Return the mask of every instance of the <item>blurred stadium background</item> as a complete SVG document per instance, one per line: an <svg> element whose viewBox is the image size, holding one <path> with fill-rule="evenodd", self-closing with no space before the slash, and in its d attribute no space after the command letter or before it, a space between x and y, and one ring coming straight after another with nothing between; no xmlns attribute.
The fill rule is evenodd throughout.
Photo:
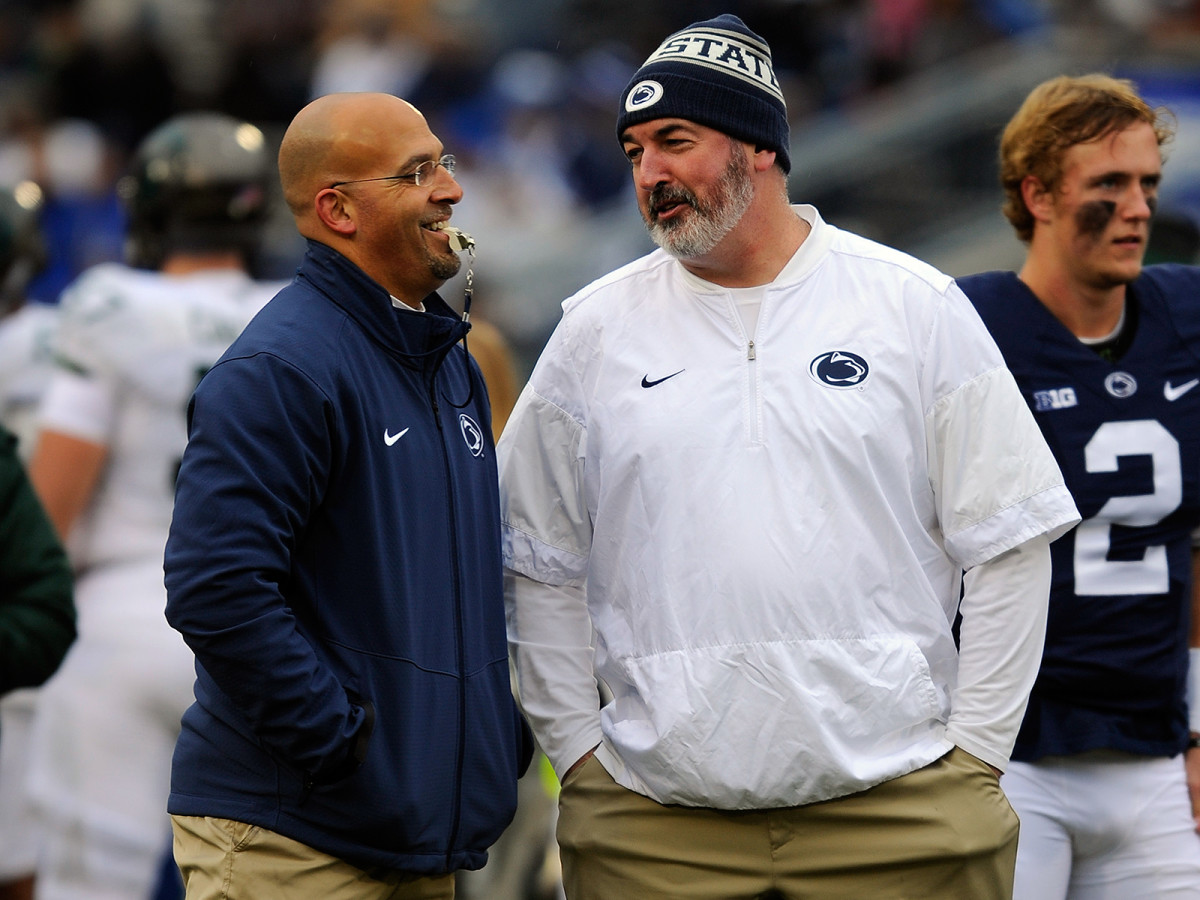
<svg viewBox="0 0 1200 900"><path fill-rule="evenodd" d="M720 12L735 12L771 43L792 119L793 198L816 204L827 220L914 253L953 274L1018 265L1023 253L1000 213L994 151L998 131L1033 84L1056 74L1101 70L1134 79L1150 99L1176 111L1180 132L1169 156L1154 254L1194 259L1200 215L1200 3L1186 0L650 0L635 4L597 0L0 0L0 182L36 178L47 192L46 223L52 240L52 266L34 285L33 300L52 303L65 283L88 264L121 255L122 214L113 187L134 145L156 124L179 110L213 108L246 118L277 140L295 111L312 97L335 90L386 90L411 100L425 112L449 151L458 154L465 197L454 220L477 238L475 309L507 334L526 372L556 320L561 300L592 278L648 249L614 131L616 100L629 75L668 32ZM264 276L288 275L301 251L287 212L280 208L259 265ZM452 304L461 297L462 275L442 292Z"/></svg>

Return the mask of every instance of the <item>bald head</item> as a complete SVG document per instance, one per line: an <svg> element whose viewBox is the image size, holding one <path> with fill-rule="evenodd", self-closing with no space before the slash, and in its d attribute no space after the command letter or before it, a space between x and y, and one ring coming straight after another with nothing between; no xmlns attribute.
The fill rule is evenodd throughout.
<svg viewBox="0 0 1200 900"><path fill-rule="evenodd" d="M448 167L436 165L445 152L441 141L432 133L424 116L409 103L391 94L361 92L326 95L311 102L294 117L279 147L279 171L284 194L301 236L323 244L342 255L399 300L415 307L457 272L461 264L445 230L455 204L462 199L462 191ZM414 175L421 165L430 176L419 185Z"/></svg>
<svg viewBox="0 0 1200 900"><path fill-rule="evenodd" d="M302 234L315 238L316 215L312 206L316 194L333 183L379 175L381 162L392 166L393 160L381 160L382 148L390 148L398 134L415 131L427 133L428 127L423 115L408 102L389 94L364 92L331 94L316 99L300 110L287 129L280 146L278 164L283 194Z"/></svg>

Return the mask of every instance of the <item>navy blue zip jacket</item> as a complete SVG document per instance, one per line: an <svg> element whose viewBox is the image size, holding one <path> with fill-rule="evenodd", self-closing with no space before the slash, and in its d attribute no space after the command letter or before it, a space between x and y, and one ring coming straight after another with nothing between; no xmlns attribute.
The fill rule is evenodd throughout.
<svg viewBox="0 0 1200 900"><path fill-rule="evenodd" d="M196 653L196 701L185 713L174 758L169 812L180 815L223 817L265 827L356 865L428 874L479 867L516 809L516 780L532 753L529 733L511 695L503 612L497 477L486 394L479 371L458 342L468 328L435 294L424 300L428 314L396 310L384 289L334 250L312 241L296 277L260 313L198 386L189 408L189 444L179 471L175 510L165 557L168 619Z"/></svg>

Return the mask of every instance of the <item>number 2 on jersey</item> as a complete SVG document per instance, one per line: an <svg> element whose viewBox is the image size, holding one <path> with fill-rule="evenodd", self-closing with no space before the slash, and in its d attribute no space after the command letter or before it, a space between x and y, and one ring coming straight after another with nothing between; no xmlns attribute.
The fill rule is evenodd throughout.
<svg viewBox="0 0 1200 900"><path fill-rule="evenodd" d="M1157 420L1107 422L1099 427L1084 448L1086 469L1090 473L1116 473L1122 456L1148 456L1152 459L1153 493L1110 497L1094 517L1085 520L1076 527L1074 557L1075 591L1077 595L1165 594L1169 588L1169 572L1166 547L1161 545L1147 547L1141 560L1110 560L1111 526L1146 527L1155 525L1178 508L1182 500L1182 475L1179 445L1175 437Z"/></svg>

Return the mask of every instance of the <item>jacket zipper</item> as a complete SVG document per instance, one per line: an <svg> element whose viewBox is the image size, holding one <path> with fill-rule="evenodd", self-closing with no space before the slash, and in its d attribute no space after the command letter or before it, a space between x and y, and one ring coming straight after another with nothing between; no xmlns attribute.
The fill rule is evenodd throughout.
<svg viewBox="0 0 1200 900"><path fill-rule="evenodd" d="M464 677L464 661L465 653L463 635L462 589L457 536L456 494L452 476L452 468L446 433L440 417L440 403L437 399L436 370L429 387L435 421L439 435L449 506L449 535L452 558L451 563L456 622L455 637L456 666L458 681L458 735L451 825L446 851L446 863L449 870L461 823L462 783L465 755L466 695Z"/></svg>
<svg viewBox="0 0 1200 900"><path fill-rule="evenodd" d="M746 390L744 414L746 418L746 434L750 445L761 444L762 438L759 416L759 390L757 356L757 347L753 336L749 335L741 315L731 295L726 295L731 318L736 330L742 337L745 343L745 357L747 366L746 379Z"/></svg>
<svg viewBox="0 0 1200 900"><path fill-rule="evenodd" d="M749 437L751 444L757 444L761 442L762 438L759 416L759 386L756 345L754 339L749 339L746 356L748 368L748 407L747 412Z"/></svg>

